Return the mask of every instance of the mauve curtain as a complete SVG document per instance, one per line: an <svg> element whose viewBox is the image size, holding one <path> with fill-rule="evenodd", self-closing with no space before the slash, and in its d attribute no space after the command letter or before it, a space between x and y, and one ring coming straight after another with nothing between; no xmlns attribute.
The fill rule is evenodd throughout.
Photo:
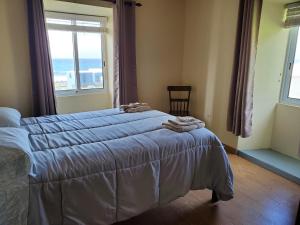
<svg viewBox="0 0 300 225"><path fill-rule="evenodd" d="M119 106L121 104L126 104L138 101L137 90L136 65L136 49L135 26L135 2L126 0L117 0L114 9L114 98L113 103L115 107Z"/></svg>
<svg viewBox="0 0 300 225"><path fill-rule="evenodd" d="M54 90L52 69L48 39L44 15L43 0L28 0L28 14L29 30L30 52L31 59L32 77L33 105L33 112L34 116L39 116L56 114L55 94Z"/></svg>
<svg viewBox="0 0 300 225"><path fill-rule="evenodd" d="M232 79L227 122L227 129L237 136L246 137L251 136L252 130L253 99L254 77L255 72L254 69L255 65L260 18L262 5L262 0L240 0L239 14L237 35L236 44L235 58Z"/></svg>

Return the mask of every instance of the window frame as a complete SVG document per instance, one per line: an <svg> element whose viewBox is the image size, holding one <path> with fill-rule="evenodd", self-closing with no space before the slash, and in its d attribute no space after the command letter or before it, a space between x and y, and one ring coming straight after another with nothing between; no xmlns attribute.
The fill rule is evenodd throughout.
<svg viewBox="0 0 300 225"><path fill-rule="evenodd" d="M299 31L299 27L294 27L290 28L288 41L284 71L283 78L281 87L280 102L286 104L300 106L300 99L293 98L289 97L289 94L291 82L294 63L296 51L297 49L297 44Z"/></svg>
<svg viewBox="0 0 300 225"><path fill-rule="evenodd" d="M104 24L104 26L96 27L89 27L73 25L68 25L54 24L46 23L47 31L51 30L66 31L72 32L72 40L74 59L74 65L75 79L76 89L68 90L55 90L55 95L59 97L60 96L70 96L83 95L97 93L108 93L108 77L107 58L106 33L107 29L106 27L107 21L106 17L86 15L77 14L51 11L45 11L45 18L65 19L74 21L79 20L97 22ZM82 89L80 83L80 74L78 45L77 34L79 32L83 32L96 33L101 35L102 66L103 88L98 88ZM49 44L49 50L50 48L50 42ZM54 76L53 78L53 84L54 82Z"/></svg>

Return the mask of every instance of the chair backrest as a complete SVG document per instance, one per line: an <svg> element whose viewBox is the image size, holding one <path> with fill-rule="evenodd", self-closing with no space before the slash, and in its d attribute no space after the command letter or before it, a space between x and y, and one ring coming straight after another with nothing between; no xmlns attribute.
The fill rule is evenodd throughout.
<svg viewBox="0 0 300 225"><path fill-rule="evenodd" d="M168 112L172 115L179 116L189 116L190 114L189 112L190 96L192 89L192 87L190 86L168 86L167 89L169 92L170 108L170 112ZM175 97L173 96L172 92L180 92L180 95ZM184 95L184 96L181 95L185 94Z"/></svg>

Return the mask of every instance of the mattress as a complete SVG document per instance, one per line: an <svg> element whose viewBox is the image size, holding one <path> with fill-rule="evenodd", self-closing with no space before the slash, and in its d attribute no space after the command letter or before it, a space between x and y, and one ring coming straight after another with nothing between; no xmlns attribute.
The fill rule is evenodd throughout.
<svg viewBox="0 0 300 225"><path fill-rule="evenodd" d="M139 113L125 113L117 109L41 117L23 118L20 125L29 132L32 166L29 176L29 201L28 224L33 225L61 225L66 224L107 225L130 218L159 205L166 204L184 195L190 190L197 190L207 188L216 192L221 200L230 200L233 196L233 177L229 162L221 142L212 132L205 128L183 133L179 133L163 128L161 124L175 117L156 110Z"/></svg>

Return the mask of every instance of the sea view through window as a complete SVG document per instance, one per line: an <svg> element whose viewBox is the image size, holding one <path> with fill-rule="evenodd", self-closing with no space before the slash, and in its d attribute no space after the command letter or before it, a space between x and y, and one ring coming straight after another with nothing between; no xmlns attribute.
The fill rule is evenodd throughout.
<svg viewBox="0 0 300 225"><path fill-rule="evenodd" d="M52 61L52 66L54 77L53 79L56 92L67 91L71 93L77 93L78 91L104 89L105 84L104 57L104 34L101 28L101 17L83 17L76 15L57 13L49 13L47 19L48 33L50 49ZM59 19L55 19L56 16Z"/></svg>
<svg viewBox="0 0 300 225"><path fill-rule="evenodd" d="M74 60L69 58L55 58L57 59L52 59L54 78L55 90L65 90L76 89L76 82L74 68ZM103 75L102 70L101 59L89 58L80 59L80 84L83 89L94 88L103 88Z"/></svg>

